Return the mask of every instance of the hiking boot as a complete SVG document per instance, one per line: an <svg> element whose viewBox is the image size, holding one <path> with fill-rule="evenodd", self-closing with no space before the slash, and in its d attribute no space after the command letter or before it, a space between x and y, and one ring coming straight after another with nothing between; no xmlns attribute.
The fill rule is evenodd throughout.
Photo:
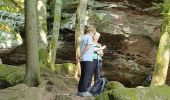
<svg viewBox="0 0 170 100"><path fill-rule="evenodd" d="M88 90L87 92L83 92L82 95L83 97L88 96L92 96L92 95Z"/></svg>
<svg viewBox="0 0 170 100"><path fill-rule="evenodd" d="M77 94L75 95L83 97L89 96L92 96L92 94L88 91L86 92L77 92Z"/></svg>
<svg viewBox="0 0 170 100"><path fill-rule="evenodd" d="M91 86L87 88L87 91L90 91L91 90Z"/></svg>
<svg viewBox="0 0 170 100"><path fill-rule="evenodd" d="M83 92L77 92L76 96L77 95L78 96L82 96L83 94Z"/></svg>

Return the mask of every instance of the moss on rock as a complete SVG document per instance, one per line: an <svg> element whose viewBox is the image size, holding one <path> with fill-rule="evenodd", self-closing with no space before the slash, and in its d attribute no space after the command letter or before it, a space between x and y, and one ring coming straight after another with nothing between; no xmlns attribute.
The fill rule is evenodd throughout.
<svg viewBox="0 0 170 100"><path fill-rule="evenodd" d="M10 84L11 85L16 85L18 83L22 82L24 78L24 74L25 72L23 67L20 67L8 65L0 64L0 81L4 81Z"/></svg>
<svg viewBox="0 0 170 100"><path fill-rule="evenodd" d="M107 84L105 86L104 91L117 89L124 88L125 88L125 86L119 82L117 81L111 81L107 82Z"/></svg>
<svg viewBox="0 0 170 100"><path fill-rule="evenodd" d="M96 97L96 100L169 100L170 96L169 93L170 95L170 87L165 85L161 86L150 87L140 88L124 88L112 90L107 91Z"/></svg>
<svg viewBox="0 0 170 100"><path fill-rule="evenodd" d="M76 70L76 65L72 63L65 63L61 64L56 64L55 68L56 66L56 72L59 73L63 73L67 74L71 76L74 75L74 74Z"/></svg>
<svg viewBox="0 0 170 100"><path fill-rule="evenodd" d="M109 93L111 91L107 91L101 94L96 96L95 99L96 100L110 100Z"/></svg>

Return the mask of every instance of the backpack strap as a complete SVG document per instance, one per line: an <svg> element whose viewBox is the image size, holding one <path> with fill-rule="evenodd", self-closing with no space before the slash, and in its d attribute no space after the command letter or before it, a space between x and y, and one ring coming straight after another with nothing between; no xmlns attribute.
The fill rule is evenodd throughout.
<svg viewBox="0 0 170 100"><path fill-rule="evenodd" d="M102 91L102 93L106 82L104 78L101 78L103 83L101 89Z"/></svg>

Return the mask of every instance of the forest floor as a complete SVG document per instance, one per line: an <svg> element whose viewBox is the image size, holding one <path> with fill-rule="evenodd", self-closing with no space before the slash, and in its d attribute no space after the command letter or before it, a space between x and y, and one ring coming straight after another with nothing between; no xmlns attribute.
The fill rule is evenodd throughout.
<svg viewBox="0 0 170 100"><path fill-rule="evenodd" d="M41 83L38 87L29 87L26 85L22 83L14 85L15 86L10 86L6 88L2 89L0 89L0 100L94 100L95 98L94 96L88 97L81 97L76 95L77 91L78 82L74 77L63 72L64 71L59 72L55 72L55 73L51 71L47 70L42 70L41 73L42 82ZM0 84L1 86L1 81Z"/></svg>
<svg viewBox="0 0 170 100"><path fill-rule="evenodd" d="M76 95L77 91L77 88L78 82L74 77L70 77L64 74L56 74L52 75L47 73L45 74L42 75L42 76L46 82L46 87L44 96L44 100L93 100L96 98L92 96L90 97L81 97Z"/></svg>

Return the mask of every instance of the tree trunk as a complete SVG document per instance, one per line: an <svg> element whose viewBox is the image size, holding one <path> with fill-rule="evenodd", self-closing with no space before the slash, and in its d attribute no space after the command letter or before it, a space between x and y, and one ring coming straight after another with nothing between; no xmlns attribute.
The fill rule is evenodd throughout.
<svg viewBox="0 0 170 100"><path fill-rule="evenodd" d="M38 8L39 22L38 20L39 24L39 42L38 40L39 44L39 64L40 68L42 67L46 67L47 65L47 54L48 56L47 49L48 45L47 36L47 19L46 15L47 17L46 4L46 0L38 0L38 5L37 10Z"/></svg>
<svg viewBox="0 0 170 100"><path fill-rule="evenodd" d="M26 55L27 55L26 58L27 58L26 63L26 68L25 83L29 86L35 86L39 85L40 81L40 75L38 66L39 62L38 57L39 57L38 50L38 22L37 5L37 0L25 0L25 23L26 39L27 52Z"/></svg>
<svg viewBox="0 0 170 100"><path fill-rule="evenodd" d="M61 13L61 8L62 4L61 0L56 0L55 3L54 19L53 28L52 34L48 45L48 59L47 57L48 61L48 66L50 66L54 72L55 68L54 66L56 59L56 53L58 45L59 32L60 28Z"/></svg>
<svg viewBox="0 0 170 100"><path fill-rule="evenodd" d="M170 0L164 0L163 13L164 11L163 15L164 13L163 20L163 24L162 33L163 33L161 37L159 45L158 50L157 56L156 63L154 71L153 76L151 83L151 86L156 86L165 84L167 75L168 68L169 64L170 56L170 45L169 47L170 43Z"/></svg>
<svg viewBox="0 0 170 100"><path fill-rule="evenodd" d="M87 11L86 8L87 10L87 1L89 0L79 0L78 6L77 7L76 22L75 37L75 45L76 53L76 57L79 57L80 55L80 44L82 35L84 34L85 20L86 15ZM78 77L80 74L80 62L77 62L77 70L75 76L76 79L78 79Z"/></svg>

